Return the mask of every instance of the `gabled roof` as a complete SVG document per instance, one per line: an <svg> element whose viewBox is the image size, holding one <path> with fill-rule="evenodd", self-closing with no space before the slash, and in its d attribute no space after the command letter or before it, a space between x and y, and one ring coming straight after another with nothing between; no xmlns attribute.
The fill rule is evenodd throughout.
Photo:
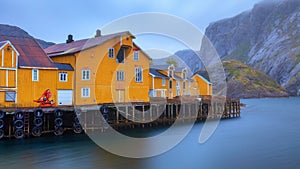
<svg viewBox="0 0 300 169"><path fill-rule="evenodd" d="M59 70L65 70L70 71L74 71L74 69L70 64L62 63L54 63L54 64L58 69Z"/></svg>
<svg viewBox="0 0 300 169"><path fill-rule="evenodd" d="M152 60L152 58L145 52L135 43L133 41L133 46L137 48L139 50L150 60Z"/></svg>
<svg viewBox="0 0 300 169"><path fill-rule="evenodd" d="M35 39L30 37L24 37L10 36L0 35L0 41L10 41L10 43L14 46L16 50L19 54L18 61L18 66L22 68L22 67L27 68L39 68L56 69L56 68L50 59L39 45Z"/></svg>
<svg viewBox="0 0 300 169"><path fill-rule="evenodd" d="M174 76L173 76L175 80L182 80L184 79L174 74Z"/></svg>
<svg viewBox="0 0 300 169"><path fill-rule="evenodd" d="M0 44L0 48L4 48L2 47L6 45L5 44L8 42L6 41L1 41Z"/></svg>
<svg viewBox="0 0 300 169"><path fill-rule="evenodd" d="M167 71L170 65L153 65L149 67L151 67L151 68L159 70L166 70ZM175 67L174 72L181 73L183 69L186 69L183 67Z"/></svg>
<svg viewBox="0 0 300 169"><path fill-rule="evenodd" d="M169 78L169 77L161 73L156 69L150 68L150 75L154 77L163 78Z"/></svg>
<svg viewBox="0 0 300 169"><path fill-rule="evenodd" d="M2 50L8 43L12 49L13 47L13 49L16 53L18 55L20 54L18 52L12 43L8 40L4 41L1 41L0 44L0 50Z"/></svg>
<svg viewBox="0 0 300 169"><path fill-rule="evenodd" d="M45 52L51 57L69 54L73 54L81 51L84 50L100 45L105 42L111 39L118 37L122 35L128 35L134 37L129 31L125 31L127 32L122 32L106 35L102 35L98 37L86 39L78 40L79 41L74 41L70 43L64 43L53 45L45 49Z"/></svg>
<svg viewBox="0 0 300 169"><path fill-rule="evenodd" d="M198 76L199 77L207 83L209 84L213 84L201 75L198 73L196 73L192 76L195 77L193 76Z"/></svg>
<svg viewBox="0 0 300 169"><path fill-rule="evenodd" d="M159 73L159 69L151 68L150 69L150 75L154 77L162 78L166 78L168 79L171 78L167 76L160 72ZM176 80L184 80L182 78L174 74L173 78Z"/></svg>

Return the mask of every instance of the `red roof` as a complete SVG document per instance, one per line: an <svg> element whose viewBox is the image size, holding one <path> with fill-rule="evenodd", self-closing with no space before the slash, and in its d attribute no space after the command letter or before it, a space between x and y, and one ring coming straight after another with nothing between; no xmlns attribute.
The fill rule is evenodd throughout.
<svg viewBox="0 0 300 169"><path fill-rule="evenodd" d="M65 43L53 45L43 50L45 50L45 51L50 57L62 55L71 54L93 47L97 46L111 39L118 37L122 35L127 34L130 36L134 36L127 31L126 32L114 33L116 34L103 35L98 37L87 39L80 40L71 42L72 43Z"/></svg>
<svg viewBox="0 0 300 169"><path fill-rule="evenodd" d="M47 68L56 68L52 61L46 54L36 41L35 39L27 37L22 37L8 36L0 35L0 41L10 41L19 53L18 64L19 67L28 67Z"/></svg>

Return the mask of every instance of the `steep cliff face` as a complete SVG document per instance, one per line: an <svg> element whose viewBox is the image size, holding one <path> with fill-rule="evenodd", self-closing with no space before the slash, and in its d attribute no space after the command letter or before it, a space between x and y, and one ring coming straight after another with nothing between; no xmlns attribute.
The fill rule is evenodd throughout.
<svg viewBox="0 0 300 169"><path fill-rule="evenodd" d="M225 60L233 59L241 61L267 74L277 81L280 85L286 88L291 95L300 95L300 20L300 0L279 0L277 1L265 1L254 6L254 8L250 11L245 12L232 18L226 19L212 23L206 30L206 35L213 44L222 59Z"/></svg>

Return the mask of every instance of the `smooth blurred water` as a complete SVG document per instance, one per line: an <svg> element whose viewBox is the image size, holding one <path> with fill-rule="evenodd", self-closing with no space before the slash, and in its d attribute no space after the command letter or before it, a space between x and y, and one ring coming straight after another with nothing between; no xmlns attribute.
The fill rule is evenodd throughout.
<svg viewBox="0 0 300 169"><path fill-rule="evenodd" d="M192 130L184 140L177 146L168 152L155 157L144 159L132 159L120 157L109 153L103 150L96 145L85 135L67 135L60 137L45 137L32 139L0 141L0 169L51 169L55 168L74 169L92 169L96 168L107 169L178 169L242 169L296 169L300 168L300 98L281 98L277 99L250 99L242 100L247 106L242 109L241 118L226 120L222 120L216 131L210 139L205 144L199 144L198 139L203 123L196 124ZM136 134L139 138L144 135L151 135L163 131L163 129L138 129L129 131L130 136Z"/></svg>

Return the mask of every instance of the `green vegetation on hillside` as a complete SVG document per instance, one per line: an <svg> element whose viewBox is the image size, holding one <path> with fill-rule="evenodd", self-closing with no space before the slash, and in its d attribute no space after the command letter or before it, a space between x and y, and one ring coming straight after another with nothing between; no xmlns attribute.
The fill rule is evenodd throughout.
<svg viewBox="0 0 300 169"><path fill-rule="evenodd" d="M267 75L266 74L252 68L238 61L235 61L232 60L228 61L224 61L223 64L225 71L226 73L227 71L227 76L228 92L235 93L230 97L266 97L285 96L287 95L284 89L275 81ZM239 89L238 93L234 90L236 90Z"/></svg>
<svg viewBox="0 0 300 169"><path fill-rule="evenodd" d="M285 90L275 81L267 75L246 65L239 61L231 60L227 61L223 61L223 66L225 71L227 84L227 96L231 98L241 98L272 97L277 97L288 96ZM207 72L204 70L197 72L205 77L209 79ZM219 84L213 84L217 86Z"/></svg>
<svg viewBox="0 0 300 169"><path fill-rule="evenodd" d="M166 64L170 65L172 64L175 66L173 67L178 67L178 63L177 60L172 58L168 58L166 62Z"/></svg>

